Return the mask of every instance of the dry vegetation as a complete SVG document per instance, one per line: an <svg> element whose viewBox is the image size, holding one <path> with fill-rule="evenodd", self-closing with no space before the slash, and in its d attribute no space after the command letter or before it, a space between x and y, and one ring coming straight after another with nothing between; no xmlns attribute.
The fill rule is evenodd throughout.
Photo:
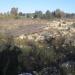
<svg viewBox="0 0 75 75"><path fill-rule="evenodd" d="M63 28L63 26L66 24L66 25L71 24L73 22L73 20L70 20L69 21L67 20L65 21L65 24L63 25L63 21L62 22L60 20L56 20L56 21L40 20L40 19L8 19L6 20L6 19L0 20L0 32L5 32L5 33L13 34L13 36L16 35L20 36L21 34L31 34L31 33L37 33L44 30L43 29L48 29L49 27L50 29L55 28L55 29L60 29L60 28ZM60 27L58 26L61 25ZM66 29L64 28L64 29ZM63 26L62 25L63 25ZM57 27L57 28L56 28Z"/></svg>
<svg viewBox="0 0 75 75"><path fill-rule="evenodd" d="M0 20L0 32L3 32L1 31L5 32L10 33L14 35L18 35L19 33L19 35L23 34L27 33L25 34L29 33L33 33L41 30L42 28L43 26L44 28L45 24L46 26L48 21L44 20L40 20L42 21L38 20L26 19L19 19L21 20L17 19L18 20L13 19L7 20L9 19L5 20Z"/></svg>
<svg viewBox="0 0 75 75"><path fill-rule="evenodd" d="M33 75L67 75L72 74L70 75L75 75L75 29L74 27L75 25L73 20L55 20L51 21L47 20L33 19L12 19L8 20L8 19L6 20L0 20L0 32L3 34L0 34L0 62L0 73L3 73L0 75L18 75L18 73L27 72ZM15 39L14 37L15 35Z"/></svg>

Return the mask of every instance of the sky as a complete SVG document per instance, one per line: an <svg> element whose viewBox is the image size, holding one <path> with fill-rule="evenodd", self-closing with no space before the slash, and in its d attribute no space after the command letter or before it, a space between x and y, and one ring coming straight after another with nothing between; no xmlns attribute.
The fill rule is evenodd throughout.
<svg viewBox="0 0 75 75"><path fill-rule="evenodd" d="M57 9L61 9L63 11L71 13L75 13L75 0L0 0L0 12L4 12L11 11L9 10L13 7L17 7L19 10L20 11L27 13L33 12L39 10L43 11L44 12L47 10L53 11Z"/></svg>

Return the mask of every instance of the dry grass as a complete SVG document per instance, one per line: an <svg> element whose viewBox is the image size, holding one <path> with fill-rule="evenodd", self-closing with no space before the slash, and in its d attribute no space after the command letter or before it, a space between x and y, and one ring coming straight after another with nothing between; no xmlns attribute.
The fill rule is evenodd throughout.
<svg viewBox="0 0 75 75"><path fill-rule="evenodd" d="M3 33L4 32L5 33L9 33L14 35L27 34L33 33L41 31L43 27L47 25L49 21L45 20L35 19L36 20L32 19L4 19L0 20L0 32Z"/></svg>

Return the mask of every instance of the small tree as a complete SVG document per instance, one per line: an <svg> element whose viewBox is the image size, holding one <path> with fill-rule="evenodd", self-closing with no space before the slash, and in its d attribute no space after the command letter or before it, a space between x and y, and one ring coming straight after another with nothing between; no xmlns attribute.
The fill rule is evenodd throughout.
<svg viewBox="0 0 75 75"><path fill-rule="evenodd" d="M17 16L18 12L18 8L12 7L14 8L11 8L10 14L14 16Z"/></svg>
<svg viewBox="0 0 75 75"><path fill-rule="evenodd" d="M21 12L19 12L19 16L23 16L23 13Z"/></svg>
<svg viewBox="0 0 75 75"><path fill-rule="evenodd" d="M43 13L41 12L43 11L35 11L34 16L34 18L42 18Z"/></svg>
<svg viewBox="0 0 75 75"><path fill-rule="evenodd" d="M48 9L45 14L46 15L46 19L50 19L51 17L51 13Z"/></svg>
<svg viewBox="0 0 75 75"><path fill-rule="evenodd" d="M54 12L55 17L60 18L64 17L65 16L64 12L59 9L58 9L55 11Z"/></svg>

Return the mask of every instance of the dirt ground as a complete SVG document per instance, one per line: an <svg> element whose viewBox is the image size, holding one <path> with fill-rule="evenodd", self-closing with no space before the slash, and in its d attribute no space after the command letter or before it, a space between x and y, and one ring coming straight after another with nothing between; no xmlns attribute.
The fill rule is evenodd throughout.
<svg viewBox="0 0 75 75"><path fill-rule="evenodd" d="M51 20L47 20L33 19L0 19L0 33L3 33L15 36L18 36L22 34L27 34L36 33L40 33L43 29L44 28L48 26L48 24L49 26L52 21ZM65 20L68 21L75 21L75 20ZM59 19L58 22L60 21Z"/></svg>
<svg viewBox="0 0 75 75"><path fill-rule="evenodd" d="M22 34L28 34L37 32L42 31L43 27L47 26L49 23L50 22L46 20L42 20L38 19L37 20L31 19L6 19L8 20L2 19L4 20L0 20L0 32L2 33L6 33L16 36Z"/></svg>

